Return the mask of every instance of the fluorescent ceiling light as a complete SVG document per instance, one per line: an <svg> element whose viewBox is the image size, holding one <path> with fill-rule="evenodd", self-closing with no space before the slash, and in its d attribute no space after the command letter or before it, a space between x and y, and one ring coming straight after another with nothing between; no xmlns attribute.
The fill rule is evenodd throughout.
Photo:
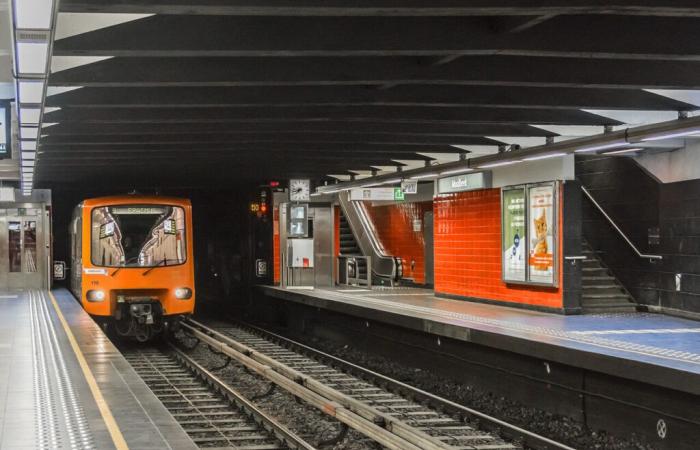
<svg viewBox="0 0 700 450"><path fill-rule="evenodd" d="M435 173L429 173L427 174L416 175L409 178L413 180L425 179L434 178L438 177L439 174Z"/></svg>
<svg viewBox="0 0 700 450"><path fill-rule="evenodd" d="M34 167L35 165L35 161L31 160L33 161L22 161L21 165L23 166L21 167Z"/></svg>
<svg viewBox="0 0 700 450"><path fill-rule="evenodd" d="M632 148L628 149L617 150L601 153L604 155L611 155L628 153L641 151L644 149L642 148Z"/></svg>
<svg viewBox="0 0 700 450"><path fill-rule="evenodd" d="M522 158L522 161L534 161L552 158L565 156L567 154L562 152L558 152L556 153L552 153L537 155L530 157Z"/></svg>
<svg viewBox="0 0 700 450"><path fill-rule="evenodd" d="M392 179L381 182L382 185L399 183L403 180L400 178L395 178L397 179Z"/></svg>
<svg viewBox="0 0 700 450"><path fill-rule="evenodd" d="M38 124L40 119L40 114L41 110L40 108L20 107L19 112L19 118L22 125L34 124Z"/></svg>
<svg viewBox="0 0 700 450"><path fill-rule="evenodd" d="M444 171L439 174L442 176L447 175L460 174L462 173L474 171L474 169L472 168L464 167L462 168Z"/></svg>
<svg viewBox="0 0 700 450"><path fill-rule="evenodd" d="M36 152L29 152L23 151L22 154L22 159L25 160L32 160L36 159Z"/></svg>
<svg viewBox="0 0 700 450"><path fill-rule="evenodd" d="M48 55L48 43L24 42L16 42L17 50L16 54L17 64L17 70L18 74L45 74L46 72Z"/></svg>
<svg viewBox="0 0 700 450"><path fill-rule="evenodd" d="M24 140L20 142L21 148L23 150L34 150L34 152L37 148L37 141L35 140Z"/></svg>
<svg viewBox="0 0 700 450"><path fill-rule="evenodd" d="M588 152L607 149L612 148L621 147L629 144L625 141L616 142L589 147L579 148L574 151L578 153L584 152Z"/></svg>
<svg viewBox="0 0 700 450"><path fill-rule="evenodd" d="M479 165L478 168L489 168L510 165L522 162L521 160L511 160L507 161L503 161Z"/></svg>
<svg viewBox="0 0 700 450"><path fill-rule="evenodd" d="M38 128L36 127L20 127L20 135L21 139L32 139L36 140L38 135Z"/></svg>
<svg viewBox="0 0 700 450"><path fill-rule="evenodd" d="M662 134L644 138L640 139L643 141L653 141L672 138L688 136L700 134L700 130L696 129L691 129L693 130L688 130L680 132L674 132Z"/></svg>
<svg viewBox="0 0 700 450"><path fill-rule="evenodd" d="M40 81L18 80L18 94L20 103L32 103L37 104L42 103L44 88L44 80Z"/></svg>
<svg viewBox="0 0 700 450"><path fill-rule="evenodd" d="M16 27L20 29L49 29L51 26L51 22L53 14L53 0L13 0L13 7Z"/></svg>

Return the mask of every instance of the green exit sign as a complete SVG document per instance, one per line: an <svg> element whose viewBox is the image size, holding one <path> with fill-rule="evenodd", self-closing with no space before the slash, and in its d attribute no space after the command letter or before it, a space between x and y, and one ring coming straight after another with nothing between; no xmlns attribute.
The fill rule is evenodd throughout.
<svg viewBox="0 0 700 450"><path fill-rule="evenodd" d="M398 188L394 188L394 200L398 201L402 201L405 200L405 195L402 189L400 187Z"/></svg>

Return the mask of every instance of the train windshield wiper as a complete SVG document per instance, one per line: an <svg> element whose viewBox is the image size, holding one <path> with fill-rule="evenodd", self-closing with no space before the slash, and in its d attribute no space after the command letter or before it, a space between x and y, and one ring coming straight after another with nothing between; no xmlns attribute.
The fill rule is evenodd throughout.
<svg viewBox="0 0 700 450"><path fill-rule="evenodd" d="M123 264L125 265L118 266L111 274L112 277L114 277L118 272L129 264L132 260L137 259L139 258L137 257L132 257Z"/></svg>
<svg viewBox="0 0 700 450"><path fill-rule="evenodd" d="M177 259L168 259L164 258L163 260L159 261L156 265L152 266L142 273L142 276L146 276L149 273L154 269L163 265L167 266L168 261L173 262L179 262L179 260Z"/></svg>

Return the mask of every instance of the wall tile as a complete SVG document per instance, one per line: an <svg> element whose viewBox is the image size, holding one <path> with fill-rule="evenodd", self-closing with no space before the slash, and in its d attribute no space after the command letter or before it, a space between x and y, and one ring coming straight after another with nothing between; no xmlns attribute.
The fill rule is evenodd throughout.
<svg viewBox="0 0 700 450"><path fill-rule="evenodd" d="M500 189L489 189L441 196L433 202L435 222L435 289L437 293L555 308L562 308L562 288L542 288L522 285L506 284L501 281L501 222ZM562 272L560 263L560 286L562 285ZM562 219L560 213L559 221L561 230ZM562 245L560 240L560 262Z"/></svg>

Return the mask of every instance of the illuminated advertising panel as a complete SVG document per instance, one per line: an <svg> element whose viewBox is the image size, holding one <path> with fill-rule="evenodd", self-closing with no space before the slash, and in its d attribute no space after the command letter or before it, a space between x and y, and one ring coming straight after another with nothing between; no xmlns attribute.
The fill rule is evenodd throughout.
<svg viewBox="0 0 700 450"><path fill-rule="evenodd" d="M501 196L502 256L502 278L505 283L531 284L556 287L558 283L557 273L558 237L557 208L558 182L549 182L529 185L507 187L503 188Z"/></svg>
<svg viewBox="0 0 700 450"><path fill-rule="evenodd" d="M527 255L526 234L526 190L523 186L514 188L502 190L502 240L503 262L503 280L507 282L521 282L526 281L526 259Z"/></svg>
<svg viewBox="0 0 700 450"><path fill-rule="evenodd" d="M555 272L556 232L556 204L555 185L553 183L529 187L528 191L529 199L528 203L529 211L528 217L529 227L528 233L529 241L528 278L531 282L546 284L555 284Z"/></svg>

